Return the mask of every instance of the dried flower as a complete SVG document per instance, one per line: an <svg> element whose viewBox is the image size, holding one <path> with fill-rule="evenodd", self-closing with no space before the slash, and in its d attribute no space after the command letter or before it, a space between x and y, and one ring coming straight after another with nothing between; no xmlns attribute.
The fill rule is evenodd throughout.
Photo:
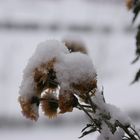
<svg viewBox="0 0 140 140"><path fill-rule="evenodd" d="M40 104L36 104L34 101L33 103L31 99L28 99L24 97L20 96L18 100L19 100L20 105L22 109L22 113L25 117L35 121L37 121L38 117L38 105Z"/></svg>
<svg viewBox="0 0 140 140"><path fill-rule="evenodd" d="M134 4L134 0L126 0L126 5L128 9L129 10L133 8Z"/></svg>
<svg viewBox="0 0 140 140"><path fill-rule="evenodd" d="M34 71L33 75L34 79L35 87L34 86L36 93L36 94L41 95L41 93L45 87L47 82L47 74L43 73L43 71L42 71L38 68L37 67Z"/></svg>
<svg viewBox="0 0 140 140"><path fill-rule="evenodd" d="M86 54L87 54L87 50L85 46L82 42L74 40L70 40L66 39L67 40L64 40L66 46L70 52L80 52Z"/></svg>
<svg viewBox="0 0 140 140"><path fill-rule="evenodd" d="M77 84L78 83L73 83L72 86L72 88L76 90L77 91L78 91L80 97L82 98L86 98L86 94L90 92L92 90L97 88L97 80L93 80L89 82L85 81L86 82L80 82Z"/></svg>
<svg viewBox="0 0 140 140"><path fill-rule="evenodd" d="M82 43L77 41L66 41L66 47L64 44L57 41L47 41L44 43L39 45L35 53L30 60L24 72L23 80L20 89L20 95L19 100L22 110L24 116L33 120L37 120L38 116L38 107L41 103L42 110L47 117L52 118L57 116L58 109L60 109L60 113L71 112L78 104L78 100L74 94L82 99L86 99L86 93L93 89L97 88L96 73L94 67L90 58L86 55L87 51ZM78 53L72 53L76 51ZM68 48L70 51L69 53ZM56 93L57 90L57 95Z"/></svg>
<svg viewBox="0 0 140 140"><path fill-rule="evenodd" d="M57 116L58 102L58 101L56 97L53 93L49 93L47 92L42 96L41 100L42 98L41 102L42 110L46 116L48 116L50 119L56 117Z"/></svg>
<svg viewBox="0 0 140 140"><path fill-rule="evenodd" d="M60 113L71 112L73 111L73 107L76 107L78 103L78 100L73 94L70 90L66 90L62 89L60 90L59 99L59 103Z"/></svg>
<svg viewBox="0 0 140 140"><path fill-rule="evenodd" d="M40 95L42 91L48 88L52 89L56 89L58 85L58 83L56 81L56 75L54 69L53 71L53 66L55 62L55 59L53 59L46 64L42 64L38 67L34 69L33 75L35 84L35 90L38 95Z"/></svg>

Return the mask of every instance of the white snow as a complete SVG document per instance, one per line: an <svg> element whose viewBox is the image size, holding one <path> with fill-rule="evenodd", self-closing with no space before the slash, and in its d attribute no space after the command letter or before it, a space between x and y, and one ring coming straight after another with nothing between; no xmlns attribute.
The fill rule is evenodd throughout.
<svg viewBox="0 0 140 140"><path fill-rule="evenodd" d="M47 64L48 62L49 61L56 57L60 57L59 56L61 57L61 54L66 53L66 54L69 53L68 50L64 44L64 43L61 42L56 40L47 40L47 41L40 43L37 47L35 52L31 58L30 59L27 66L26 67L24 71L24 73L28 75L28 74L30 75L33 70L34 69L43 63Z"/></svg>
<svg viewBox="0 0 140 140"><path fill-rule="evenodd" d="M26 76L24 75L22 82L20 87L19 94L28 98L32 97L35 93L34 90L34 80L32 76L33 75Z"/></svg>
<svg viewBox="0 0 140 140"><path fill-rule="evenodd" d="M56 76L58 81L63 88L65 87L69 87L71 83L89 82L96 78L96 72L94 67L92 61L89 56L78 52L69 53L69 52L65 45L59 41L55 40L49 40L45 42L39 44L35 52L31 58L30 58L28 63L24 71L23 79L22 82L19 93L21 95L25 95L29 97L33 96L35 94L34 87L34 83L33 76L32 74L34 69L38 67L42 64L48 64L49 61L55 58L56 60L56 62L54 64L54 71L56 72Z"/></svg>
<svg viewBox="0 0 140 140"><path fill-rule="evenodd" d="M84 81L89 81L96 78L96 72L91 59L87 55L77 52L73 53L72 53L65 55L64 56L61 61L56 64L54 68L55 68L57 79L58 77L58 81L63 85L61 86L68 86L72 83L78 83Z"/></svg>
<svg viewBox="0 0 140 140"><path fill-rule="evenodd" d="M97 90L96 94L95 95L92 99L94 103L98 105L100 108L101 112L99 112L100 114L103 110L104 113L104 111L109 113L111 117L111 122L114 123L115 123L116 119L117 120L122 123L122 124L127 125L131 123L131 120L126 113L127 112L124 112L119 108L114 105L107 103L106 104L103 100L103 97L101 93L101 91Z"/></svg>
<svg viewBox="0 0 140 140"><path fill-rule="evenodd" d="M127 112L124 112L120 109L115 106L110 104L106 104L106 109L109 113L110 111L110 114L112 118L111 122L112 121L113 123L116 119L117 120L123 124L124 125L129 125L131 122L132 124L131 120L126 113Z"/></svg>
<svg viewBox="0 0 140 140"><path fill-rule="evenodd" d="M19 94L22 95L27 95L25 96L30 97L34 95L35 94L34 87L34 81L33 76L32 74L34 69L38 67L42 64L46 64L51 60L54 58L59 58L64 53L68 53L68 50L64 44L56 40L49 40L45 42L39 44L35 52L31 58L30 58L28 63L25 69L24 70L23 78L20 88Z"/></svg>
<svg viewBox="0 0 140 140"><path fill-rule="evenodd" d="M121 140L123 138L124 134L123 130L119 129L113 134L111 133L109 128L107 128L109 127L105 125L107 124L103 124L102 126L102 130L100 135L99 136L97 140Z"/></svg>

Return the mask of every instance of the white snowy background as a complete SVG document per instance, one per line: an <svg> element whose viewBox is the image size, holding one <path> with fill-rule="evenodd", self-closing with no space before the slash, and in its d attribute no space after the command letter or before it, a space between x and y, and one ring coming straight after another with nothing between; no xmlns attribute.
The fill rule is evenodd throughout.
<svg viewBox="0 0 140 140"><path fill-rule="evenodd" d="M38 123L33 123L22 116L17 99L19 95L18 93L22 78L22 72L26 65L30 57L33 53L38 43L39 43L48 39L56 39L60 40L66 37L73 37L82 39L88 47L90 57L91 57L98 73L99 84L104 87L104 92L106 99L106 101L117 106L124 112L128 113L132 118L134 123L139 124L140 116L139 118L140 92L140 83L137 83L131 86L130 84L134 77L135 73L139 67L139 63L131 66L131 63L135 56L135 29L136 25L131 26L132 13L127 11L123 0L0 0L0 140L22 139L39 140L37 139L46 140L60 140L77 140L80 135L81 129L85 126L88 121L84 115L76 110L72 113L68 113L64 115L60 115L56 120L49 120L41 114ZM95 139L94 133L82 139L87 140Z"/></svg>

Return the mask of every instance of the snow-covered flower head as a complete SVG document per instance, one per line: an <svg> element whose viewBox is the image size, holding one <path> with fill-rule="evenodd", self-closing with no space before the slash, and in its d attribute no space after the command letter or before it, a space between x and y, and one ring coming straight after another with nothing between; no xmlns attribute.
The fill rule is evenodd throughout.
<svg viewBox="0 0 140 140"><path fill-rule="evenodd" d="M19 100L22 110L23 114L28 118L33 120L37 120L38 116L38 107L40 103L42 105L42 109L45 115L47 115L50 119L57 115L59 107L59 112L62 113L68 112L73 110L73 109L77 104L77 97L76 99L75 94L80 98L85 98L84 94L88 93L91 90L97 88L96 72L91 60L88 55L83 52L83 54L81 50L87 50L79 46L77 52L71 52L64 43L60 42L56 40L49 40L40 44L39 44L34 54L30 59L24 71L23 79L21 84L19 93L20 95Z"/></svg>

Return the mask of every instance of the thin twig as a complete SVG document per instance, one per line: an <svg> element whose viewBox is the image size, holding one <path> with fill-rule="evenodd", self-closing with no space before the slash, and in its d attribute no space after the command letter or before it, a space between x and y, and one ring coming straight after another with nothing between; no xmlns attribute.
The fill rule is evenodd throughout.
<svg viewBox="0 0 140 140"><path fill-rule="evenodd" d="M93 108L89 105L84 105L80 104L84 107L87 108Z"/></svg>
<svg viewBox="0 0 140 140"><path fill-rule="evenodd" d="M89 93L87 93L87 96L88 100L91 105L93 111L95 114L97 106L93 103L90 97Z"/></svg>
<svg viewBox="0 0 140 140"><path fill-rule="evenodd" d="M140 139L140 135L138 133L134 128L130 126L130 127L134 132L139 139Z"/></svg>
<svg viewBox="0 0 140 140"><path fill-rule="evenodd" d="M133 140L137 140L137 138L132 134L131 133L128 129L128 127L127 127L122 124L117 120L116 123L119 127L123 129L128 136Z"/></svg>
<svg viewBox="0 0 140 140"><path fill-rule="evenodd" d="M86 112L88 111L78 102L79 107L82 109L91 120L92 121L94 122L94 120L89 113L90 112Z"/></svg>
<svg viewBox="0 0 140 140"><path fill-rule="evenodd" d="M87 112L92 113L93 113L93 111L89 109L86 109ZM80 110L84 110L82 109L78 106L74 107Z"/></svg>

